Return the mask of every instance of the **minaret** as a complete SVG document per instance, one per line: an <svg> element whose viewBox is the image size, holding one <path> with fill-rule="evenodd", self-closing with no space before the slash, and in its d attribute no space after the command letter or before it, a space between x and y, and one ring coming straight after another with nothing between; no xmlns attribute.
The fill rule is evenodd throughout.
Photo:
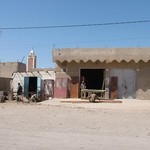
<svg viewBox="0 0 150 150"><path fill-rule="evenodd" d="M36 68L36 56L33 49L31 49L29 56L28 54L27 63L27 71L31 71L32 69Z"/></svg>

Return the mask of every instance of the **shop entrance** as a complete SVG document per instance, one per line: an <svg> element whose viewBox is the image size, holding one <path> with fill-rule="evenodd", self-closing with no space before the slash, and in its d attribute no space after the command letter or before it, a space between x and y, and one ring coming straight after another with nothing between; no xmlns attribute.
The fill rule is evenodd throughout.
<svg viewBox="0 0 150 150"><path fill-rule="evenodd" d="M104 69L81 69L80 72L80 82L81 84L82 80L84 80L86 84L86 88L89 89L104 89Z"/></svg>

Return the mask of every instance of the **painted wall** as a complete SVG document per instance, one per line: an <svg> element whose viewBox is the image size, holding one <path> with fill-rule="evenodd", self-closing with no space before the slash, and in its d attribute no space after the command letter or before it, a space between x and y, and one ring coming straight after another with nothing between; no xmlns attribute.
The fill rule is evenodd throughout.
<svg viewBox="0 0 150 150"><path fill-rule="evenodd" d="M13 74L12 78L13 78L12 82L11 83L11 88L14 93L15 91L16 93L18 84L19 82L22 86L23 88L24 86L24 77L41 77L42 80L48 79L55 80L55 72L53 71L35 71L33 72L23 72L19 73L19 72Z"/></svg>

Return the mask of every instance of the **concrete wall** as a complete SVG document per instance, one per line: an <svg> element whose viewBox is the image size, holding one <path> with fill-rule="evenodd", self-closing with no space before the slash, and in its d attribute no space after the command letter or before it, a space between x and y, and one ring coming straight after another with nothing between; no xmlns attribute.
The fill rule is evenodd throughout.
<svg viewBox="0 0 150 150"><path fill-rule="evenodd" d="M0 91L9 91L10 89L10 84L11 78L6 78L0 77Z"/></svg>
<svg viewBox="0 0 150 150"><path fill-rule="evenodd" d="M58 67L59 68L61 69L66 68L67 72L66 73L71 77L79 77L80 79L80 69L84 68L91 69L89 68L105 69L105 87L108 91L109 90L109 86L110 80L109 82L110 74L110 69L131 69L135 70L135 98L140 99L149 99L150 101L150 70L149 65L150 67L150 62L144 63L146 62L140 61L139 63L135 63L134 61L127 62L123 61L120 63L119 63L116 61L114 61L110 63L103 62L103 63L98 61L94 62L94 63L90 61L77 63L73 61L69 63L67 62L61 63L57 63Z"/></svg>
<svg viewBox="0 0 150 150"><path fill-rule="evenodd" d="M22 63L16 62L1 62L0 65L0 90L3 91L9 91L10 89L10 81L12 78L12 74L15 72L25 71L26 69L26 65Z"/></svg>
<svg viewBox="0 0 150 150"><path fill-rule="evenodd" d="M139 66L138 66L136 74L137 74L136 83L136 90L137 88L136 93L136 97L139 99L149 99L150 101L150 62L146 63L142 62L140 62Z"/></svg>
<svg viewBox="0 0 150 150"><path fill-rule="evenodd" d="M26 65L22 63L16 62L6 62L2 63L1 61L0 66L0 77L11 78L12 78L12 74L15 72L21 72L26 71Z"/></svg>

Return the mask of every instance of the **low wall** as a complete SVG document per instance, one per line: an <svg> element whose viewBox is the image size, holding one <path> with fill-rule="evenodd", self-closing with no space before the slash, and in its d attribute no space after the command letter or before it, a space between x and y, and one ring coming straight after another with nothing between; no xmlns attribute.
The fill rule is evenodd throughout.
<svg viewBox="0 0 150 150"><path fill-rule="evenodd" d="M0 91L10 91L10 81L13 79L9 78L0 77Z"/></svg>

